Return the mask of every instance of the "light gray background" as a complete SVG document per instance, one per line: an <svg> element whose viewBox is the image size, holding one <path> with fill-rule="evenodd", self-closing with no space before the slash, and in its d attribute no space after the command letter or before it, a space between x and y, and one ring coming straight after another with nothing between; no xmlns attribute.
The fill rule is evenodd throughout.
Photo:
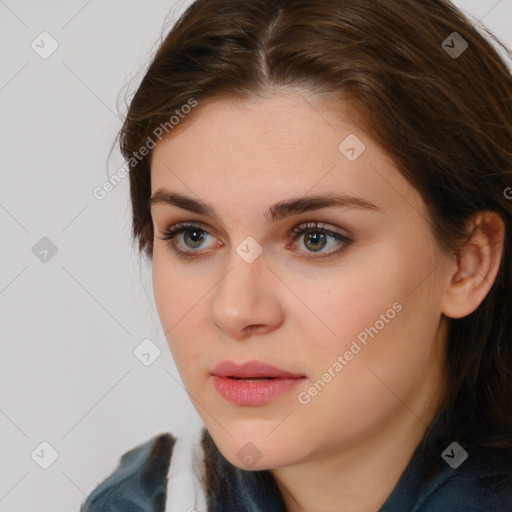
<svg viewBox="0 0 512 512"><path fill-rule="evenodd" d="M124 112L124 97L130 98L139 82L150 57L178 15L191 1L151 0L70 1L0 0L1 66L0 70L1 160L0 219L1 245L0 288L0 462L0 512L44 512L77 511L85 496L114 469L122 453L165 430L178 435L200 421L185 392L169 352L153 301L150 268L139 261L130 239L129 179L125 179L101 201L92 196L93 189L103 184L124 163L116 150L107 158ZM507 45L512 46L512 0L459 0L454 3L495 32ZM30 45L45 30L59 43L56 51L44 60ZM146 367L133 352L145 338L161 350L160 356ZM43 262L31 250L45 236L57 247L57 253ZM41 442L48 442L59 455L46 470L39 465L50 460L51 450Z"/></svg>

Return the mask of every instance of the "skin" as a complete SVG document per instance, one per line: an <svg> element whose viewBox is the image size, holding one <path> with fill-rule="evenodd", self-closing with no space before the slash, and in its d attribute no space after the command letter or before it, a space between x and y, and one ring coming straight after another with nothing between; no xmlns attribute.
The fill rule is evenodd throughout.
<svg viewBox="0 0 512 512"><path fill-rule="evenodd" d="M233 464L247 470L271 469L290 511L339 512L341 503L345 512L376 512L392 491L440 404L444 387L443 349L450 317L463 317L475 310L487 294L498 272L504 227L498 216L486 211L474 218L475 236L462 257L438 250L427 220L429 214L419 193L402 177L392 159L366 133L356 114L347 107L334 115L331 103L305 92L276 91L266 97L244 101L220 98L201 103L185 121L154 148L151 164L151 192L164 188L212 203L220 218L216 219L160 203L151 207L154 230L153 285L158 313L181 378L201 418L223 455ZM299 387L262 407L232 406L217 393L212 383L211 368L222 359L242 363L254 359L308 377ZM291 197L332 192L355 194L375 203L381 211L332 207L293 215L270 224L262 216L271 204ZM403 307L306 405L299 402L297 394L308 390L348 349L359 333L372 326L397 302ZM316 221L354 241L341 253L321 260L314 257L334 252L342 244L329 236L325 247L313 245L307 231L294 241L289 232L302 223ZM183 232L170 241L160 240L167 227L183 221L196 222L209 233L198 248ZM349 161L337 148L349 134L355 134L367 147L355 161ZM237 254L236 247L250 235L264 251L250 264ZM262 457L249 469L236 454L250 441ZM183 260L170 249L173 240L183 251L203 253L198 259Z"/></svg>

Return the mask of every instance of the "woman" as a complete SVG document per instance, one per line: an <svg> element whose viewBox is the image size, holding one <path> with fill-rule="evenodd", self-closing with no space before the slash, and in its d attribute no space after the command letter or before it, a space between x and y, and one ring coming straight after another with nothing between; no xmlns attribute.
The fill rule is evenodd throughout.
<svg viewBox="0 0 512 512"><path fill-rule="evenodd" d="M179 374L205 426L201 438L181 443L166 432L125 453L117 470L91 493L82 510L170 510L323 512L512 510L512 253L512 77L509 69L489 42L447 0L197 0L187 9L162 43L132 101L120 135L122 153L129 164L134 238L152 264L155 302Z"/></svg>

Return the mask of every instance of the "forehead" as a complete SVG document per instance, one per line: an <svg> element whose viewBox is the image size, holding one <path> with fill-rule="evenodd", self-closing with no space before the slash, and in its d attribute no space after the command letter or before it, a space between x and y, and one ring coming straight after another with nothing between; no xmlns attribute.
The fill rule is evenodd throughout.
<svg viewBox="0 0 512 512"><path fill-rule="evenodd" d="M262 139L266 136L275 139L277 131L282 141L292 143L320 128L335 131L355 129L355 121L361 121L361 117L351 104L332 101L331 97L314 95L310 92L296 90L297 92L277 92L261 97L252 96L245 99L230 97L217 97L201 101L189 114L185 115L159 145L161 147L167 142L178 137L184 140L190 137L202 136L202 143L208 144L208 141L229 136L238 142L249 143L248 135ZM332 125L334 119L336 126Z"/></svg>
<svg viewBox="0 0 512 512"><path fill-rule="evenodd" d="M261 180L265 175L278 181L286 170L294 169L297 180L306 165L312 169L322 169L326 163L333 163L340 158L339 145L346 136L357 132L361 139L367 138L347 115L331 114L332 106L318 98L304 93L282 94L261 98L254 97L248 100L241 100L230 98L218 98L200 103L195 109L182 120L178 126L158 143L152 153L151 170L153 175L162 171L162 163L186 169L188 175L207 170L207 175L198 177L212 179L222 179L226 171L236 171L239 177L249 181L256 173Z"/></svg>

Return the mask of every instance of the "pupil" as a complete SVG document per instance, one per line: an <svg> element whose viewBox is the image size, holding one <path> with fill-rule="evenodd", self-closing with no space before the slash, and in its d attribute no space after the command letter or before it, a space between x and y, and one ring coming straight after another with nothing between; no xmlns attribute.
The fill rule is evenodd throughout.
<svg viewBox="0 0 512 512"><path fill-rule="evenodd" d="M185 237L188 238L192 238L193 246L195 247L199 246L202 241L206 235L205 231L201 232L200 230L195 230L193 231L187 231ZM193 239L196 237L199 232L200 234L197 240ZM192 236L186 236L190 234L192 232Z"/></svg>
<svg viewBox="0 0 512 512"><path fill-rule="evenodd" d="M324 233L318 232L312 232L315 234L308 235L307 240L315 239L314 244L321 244L320 246L316 245L313 246L313 250L320 248L320 249L324 247L326 242L325 241L326 236ZM305 245L308 246L308 244L306 241Z"/></svg>

